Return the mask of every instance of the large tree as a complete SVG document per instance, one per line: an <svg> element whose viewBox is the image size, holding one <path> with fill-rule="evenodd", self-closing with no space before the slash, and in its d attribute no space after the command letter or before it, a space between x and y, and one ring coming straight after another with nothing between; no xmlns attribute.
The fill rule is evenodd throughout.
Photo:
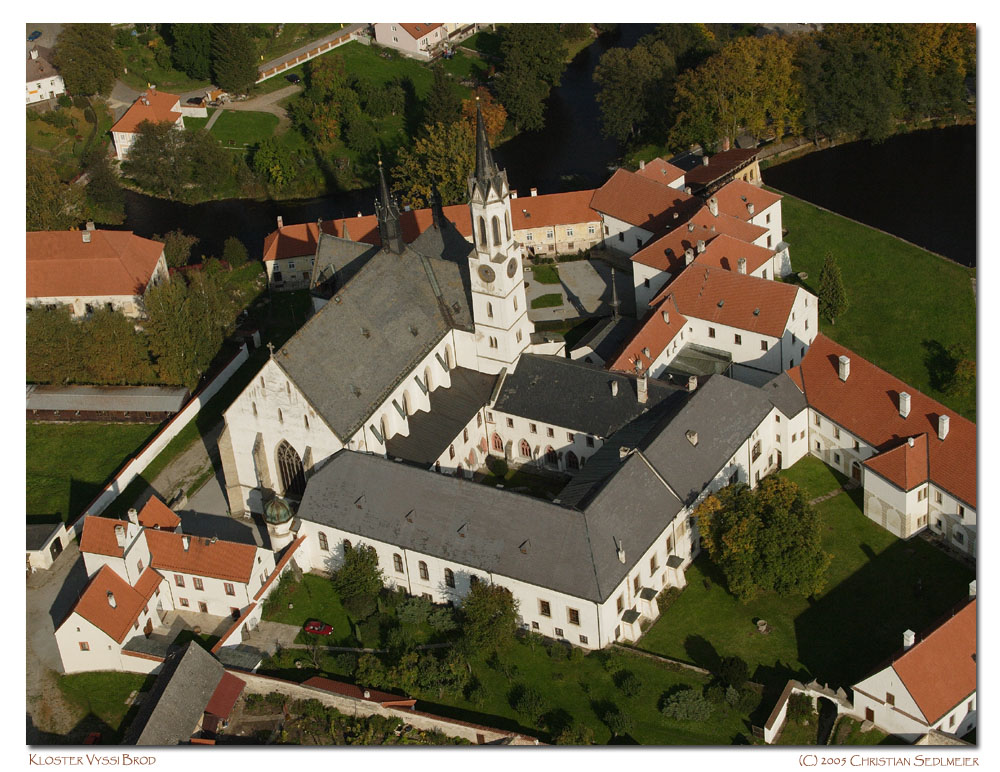
<svg viewBox="0 0 1000 772"><path fill-rule="evenodd" d="M76 185L63 183L56 172L54 162L48 158L33 152L28 152L26 162L26 229L34 231L41 230L65 230L79 223L83 218L83 191Z"/></svg>
<svg viewBox="0 0 1000 772"><path fill-rule="evenodd" d="M136 138L122 167L123 172L130 177L141 187L155 194L176 199L188 199L213 195L227 184L232 175L233 159L214 137L204 129L180 131L168 122L155 124L144 120L137 129Z"/></svg>
<svg viewBox="0 0 1000 772"><path fill-rule="evenodd" d="M818 293L819 313L828 318L831 324L835 324L836 318L843 315L849 307L849 302L839 266L831 253L827 252L820 272Z"/></svg>
<svg viewBox="0 0 1000 772"><path fill-rule="evenodd" d="M497 95L506 108L509 116L519 130L540 130L544 125L545 102L553 86L558 85L566 66L567 51L558 24L512 24L501 28L500 59L496 81Z"/></svg>
<svg viewBox="0 0 1000 772"><path fill-rule="evenodd" d="M742 483L736 483L706 497L696 510L702 542L713 562L721 569L730 592L743 602L765 592L811 596L822 589L831 557L823 551L821 541L821 522L818 515L797 486L786 478L769 475L754 490Z"/></svg>
<svg viewBox="0 0 1000 772"><path fill-rule="evenodd" d="M64 80L68 92L75 94L88 95L109 93L117 77L122 73L123 65L120 53L114 46L114 34L110 24L89 24L77 23L63 26L55 42L54 62Z"/></svg>
<svg viewBox="0 0 1000 772"><path fill-rule="evenodd" d="M164 242L164 254L168 267L174 268L186 266L190 260L192 247L199 240L194 236L188 235L179 228L162 235L154 235L153 240Z"/></svg>
<svg viewBox="0 0 1000 772"><path fill-rule="evenodd" d="M135 322L118 312L103 308L95 311L84 324L86 347L79 355L84 358L93 383L116 385L146 384L155 382L156 378L152 368L144 333L135 331Z"/></svg>
<svg viewBox="0 0 1000 772"><path fill-rule="evenodd" d="M475 158L475 146L472 135L464 121L450 124L437 124L429 128L426 136L417 138L412 147L400 149L392 174L399 185L399 193L404 202L415 208L426 207L430 202L432 188L437 187L444 205L461 203L467 199L467 181L474 168Z"/></svg>
<svg viewBox="0 0 1000 772"><path fill-rule="evenodd" d="M461 608L461 624L464 647L470 652L481 652L505 650L513 643L518 623L518 602L509 590L503 586L480 581L471 583L469 592L463 600Z"/></svg>
<svg viewBox="0 0 1000 772"><path fill-rule="evenodd" d="M213 25L211 46L212 56L212 72L216 84L225 91L236 94L248 94L257 79L258 56L255 42L248 24L242 23L221 23Z"/></svg>
<svg viewBox="0 0 1000 772"><path fill-rule="evenodd" d="M88 179L85 190L90 219L107 224L118 224L123 222L125 214L124 193L116 173L112 167L110 159L104 151L102 146L91 153L85 164Z"/></svg>
<svg viewBox="0 0 1000 772"><path fill-rule="evenodd" d="M63 306L50 310L36 307L27 314L26 329L26 378L29 383L61 384L81 381L80 352L85 343L83 332L79 324L73 320L69 306Z"/></svg>
<svg viewBox="0 0 1000 772"><path fill-rule="evenodd" d="M461 99L447 72L442 65L439 64L433 67L433 80L431 88L424 102L424 122L430 125L438 123L451 123L457 120L461 114Z"/></svg>
<svg viewBox="0 0 1000 772"><path fill-rule="evenodd" d="M601 112L603 134L622 142L633 139L647 126L660 124L664 118L665 105L670 105L675 68L673 55L665 43L655 38L643 38L631 49L615 47L603 54L593 76L599 88L597 98Z"/></svg>
<svg viewBox="0 0 1000 772"><path fill-rule="evenodd" d="M363 619L374 613L378 595L384 584L384 575L378 564L378 557L374 548L364 544L359 544L355 547L345 543L343 564L332 574L332 583L346 610L356 619Z"/></svg>
<svg viewBox="0 0 1000 772"><path fill-rule="evenodd" d="M170 25L170 32L173 42L171 48L172 63L178 69L195 79L206 80L211 77L212 47L212 33L210 24L190 23L176 23Z"/></svg>

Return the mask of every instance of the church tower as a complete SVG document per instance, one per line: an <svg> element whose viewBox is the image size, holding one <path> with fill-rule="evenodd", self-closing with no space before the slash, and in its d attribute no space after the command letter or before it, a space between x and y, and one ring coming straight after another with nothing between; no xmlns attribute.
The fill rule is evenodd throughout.
<svg viewBox="0 0 1000 772"><path fill-rule="evenodd" d="M383 248L398 255L402 253L404 249L398 204L388 188L383 162L379 159L378 163L379 171L379 197L375 202L375 210L377 218L379 234Z"/></svg>
<svg viewBox="0 0 1000 772"><path fill-rule="evenodd" d="M510 371L520 355L530 344L534 327L528 316L521 260L513 237L510 208L510 193L505 171L498 169L491 153L480 107L477 102L476 151L476 168L468 183L475 252L469 256L477 350L481 372L495 373L505 366Z"/></svg>

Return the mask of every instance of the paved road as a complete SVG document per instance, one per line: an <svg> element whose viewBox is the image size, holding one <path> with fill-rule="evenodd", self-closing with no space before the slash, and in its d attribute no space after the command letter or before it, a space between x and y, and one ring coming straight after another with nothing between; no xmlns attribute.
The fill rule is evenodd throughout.
<svg viewBox="0 0 1000 772"><path fill-rule="evenodd" d="M41 31L42 35L34 41L26 42L26 50L30 51L35 45L47 48L52 48L58 35L62 28L62 24L40 23L36 24L28 23L26 25L25 38L35 30Z"/></svg>

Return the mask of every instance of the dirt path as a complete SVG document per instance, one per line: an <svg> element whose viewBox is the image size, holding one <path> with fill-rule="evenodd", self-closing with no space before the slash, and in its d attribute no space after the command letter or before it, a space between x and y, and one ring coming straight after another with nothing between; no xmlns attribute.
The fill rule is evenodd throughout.
<svg viewBox="0 0 1000 772"><path fill-rule="evenodd" d="M285 109L276 103L301 91L303 87L296 85L290 85L276 91L243 101L229 102L223 105L220 110L254 111L267 112L277 116L279 120L277 131L284 132L291 124Z"/></svg>

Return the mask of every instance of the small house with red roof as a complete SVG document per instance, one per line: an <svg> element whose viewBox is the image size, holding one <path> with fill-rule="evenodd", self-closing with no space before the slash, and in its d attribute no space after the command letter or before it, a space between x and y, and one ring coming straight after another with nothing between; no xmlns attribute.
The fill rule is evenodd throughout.
<svg viewBox="0 0 1000 772"><path fill-rule="evenodd" d="M977 727L977 603L974 597L959 610L924 636L918 637L911 629L903 632L903 646L884 667L853 686L854 706L858 716L872 722L880 729L912 743L933 730L960 738Z"/></svg>
<svg viewBox="0 0 1000 772"><path fill-rule="evenodd" d="M138 97L132 105L111 128L117 159L125 160L138 135L138 128L144 122L157 123L168 123L180 129L184 129L183 114L178 95L158 91L153 86Z"/></svg>

